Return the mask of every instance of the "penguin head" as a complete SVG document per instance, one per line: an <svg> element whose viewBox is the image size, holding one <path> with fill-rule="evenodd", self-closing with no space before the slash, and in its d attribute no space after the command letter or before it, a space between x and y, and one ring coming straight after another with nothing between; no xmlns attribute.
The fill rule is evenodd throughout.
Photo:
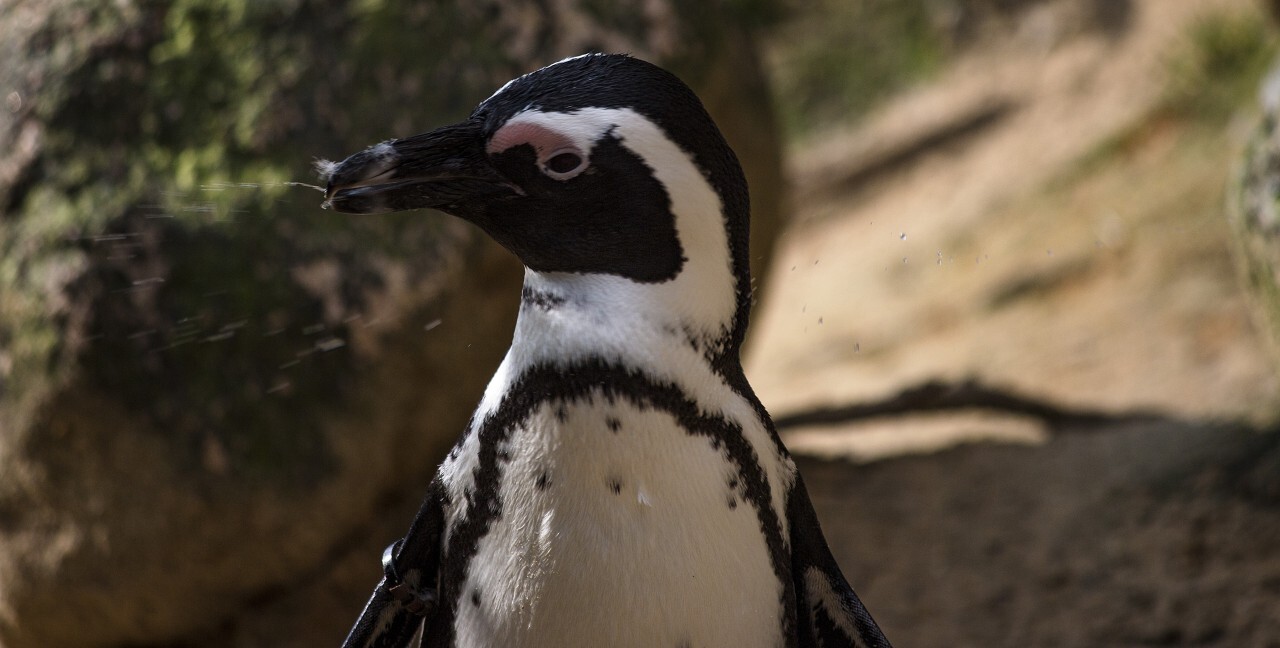
<svg viewBox="0 0 1280 648"><path fill-rule="evenodd" d="M744 328L749 291L748 236L749 211L746 182L737 159L695 94L674 75L652 64L624 55L591 54L567 59L512 80L477 107L467 120L419 135L386 141L346 158L329 171L326 206L340 212L364 214L431 208L474 222L536 273L612 276L639 284L665 284L694 273L700 276L695 287L702 293L690 299L728 300L721 326L731 330Z"/></svg>

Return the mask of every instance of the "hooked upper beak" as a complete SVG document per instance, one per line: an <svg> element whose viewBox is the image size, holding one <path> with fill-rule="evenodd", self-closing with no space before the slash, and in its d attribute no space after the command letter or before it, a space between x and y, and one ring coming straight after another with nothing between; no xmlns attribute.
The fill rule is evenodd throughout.
<svg viewBox="0 0 1280 648"><path fill-rule="evenodd" d="M330 171L323 207L344 213L373 214L424 208L448 209L476 198L492 198L520 193L518 189L498 173L490 163L484 147L484 138L477 124L463 122L411 137L384 142L347 157Z"/></svg>

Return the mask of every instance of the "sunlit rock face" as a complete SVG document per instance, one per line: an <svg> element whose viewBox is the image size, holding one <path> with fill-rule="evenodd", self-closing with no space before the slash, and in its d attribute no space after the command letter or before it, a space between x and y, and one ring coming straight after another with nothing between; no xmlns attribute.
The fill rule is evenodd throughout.
<svg viewBox="0 0 1280 648"><path fill-rule="evenodd" d="M8 648L123 645L336 645L377 574L380 548L402 532L441 453L461 429L509 340L521 275L514 261L463 223L425 212L355 220L319 210L321 195L288 182L312 182L311 161L458 119L505 79L585 49L625 51L669 65L697 87L746 166L753 191L756 261L766 259L781 209L779 148L752 39L768 3L622 2L602 11L595 3L486 2L462 3L183 2L157 4L48 2L19 4L0 18L0 274L0 644Z"/></svg>

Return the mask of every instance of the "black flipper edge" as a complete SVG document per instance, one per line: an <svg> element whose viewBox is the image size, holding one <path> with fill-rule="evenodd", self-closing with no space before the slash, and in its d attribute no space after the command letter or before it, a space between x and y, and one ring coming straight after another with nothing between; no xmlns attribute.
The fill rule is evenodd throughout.
<svg viewBox="0 0 1280 648"><path fill-rule="evenodd" d="M797 473L796 482L788 498L788 516L791 527L792 572L797 594L797 617L796 622L800 648L891 648L891 645L845 578L829 549L801 477Z"/></svg>
<svg viewBox="0 0 1280 648"><path fill-rule="evenodd" d="M438 593L438 571L443 520L442 498L443 487L438 480L432 482L406 536L386 548L382 558L384 575L343 644L341 648L407 648L424 621L429 622L437 609Z"/></svg>

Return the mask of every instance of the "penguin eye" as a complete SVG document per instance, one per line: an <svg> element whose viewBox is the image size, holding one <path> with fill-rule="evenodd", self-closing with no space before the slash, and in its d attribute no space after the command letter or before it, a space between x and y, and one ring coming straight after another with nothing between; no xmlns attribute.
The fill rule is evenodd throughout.
<svg viewBox="0 0 1280 648"><path fill-rule="evenodd" d="M558 180L568 180L578 175L586 166L586 158L575 149L557 151L546 158L542 165L544 173L551 178Z"/></svg>

